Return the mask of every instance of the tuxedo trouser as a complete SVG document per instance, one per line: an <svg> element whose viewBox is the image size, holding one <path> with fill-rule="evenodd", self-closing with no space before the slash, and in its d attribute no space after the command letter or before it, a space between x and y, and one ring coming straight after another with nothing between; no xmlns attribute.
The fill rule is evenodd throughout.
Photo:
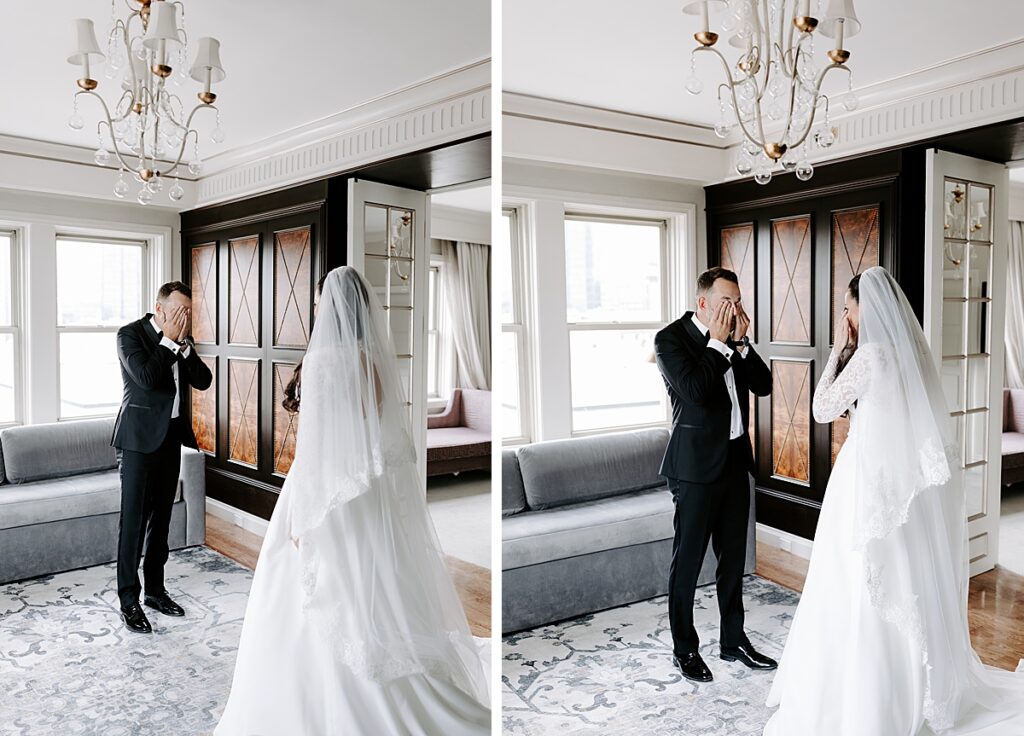
<svg viewBox="0 0 1024 736"><path fill-rule="evenodd" d="M143 572L146 595L158 595L164 591L164 566L169 556L168 537L173 503L178 484L184 420L179 417L171 420L165 440L155 452L144 453L127 450L118 450L121 487L121 501L117 569L118 596L122 607L138 602L142 589L138 573L139 564L145 550Z"/></svg>
<svg viewBox="0 0 1024 736"><path fill-rule="evenodd" d="M699 651L699 637L693 625L693 609L696 586L709 540L717 560L716 581L721 621L720 646L735 647L745 642L742 585L746 555L749 506L749 473L747 464L749 439L746 435L730 441L728 461L720 478L710 483L694 483L670 479L668 484L675 503L673 551L669 579L669 617L675 655L681 656Z"/></svg>

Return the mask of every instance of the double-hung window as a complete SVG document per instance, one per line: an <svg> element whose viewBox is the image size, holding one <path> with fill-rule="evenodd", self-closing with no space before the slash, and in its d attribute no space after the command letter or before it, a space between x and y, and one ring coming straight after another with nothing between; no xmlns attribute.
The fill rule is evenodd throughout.
<svg viewBox="0 0 1024 736"><path fill-rule="evenodd" d="M667 257L667 225L664 221L567 214L565 221L566 298L569 345L573 435L663 424L669 419L666 392L654 360L653 337L666 323L668 304L666 267Z"/></svg>
<svg viewBox="0 0 1024 736"><path fill-rule="evenodd" d="M57 324L59 359L59 419L114 415L122 398L122 382L116 348L116 332L122 326L140 317L147 311L143 296L149 293L145 278L146 246L145 242L58 235L56 247L57 277Z"/></svg>
<svg viewBox="0 0 1024 736"><path fill-rule="evenodd" d="M21 404L20 361L21 338L19 327L18 295L20 291L19 286L15 232L0 231L0 427L21 422Z"/></svg>
<svg viewBox="0 0 1024 736"><path fill-rule="evenodd" d="M528 375L527 341L524 316L525 284L521 234L519 228L519 214L517 210L509 209L503 211L501 235L496 261L497 276L501 286L500 299L501 331L500 356L502 367L502 383L500 387L503 440L506 444L522 444L530 441L531 437L527 379Z"/></svg>

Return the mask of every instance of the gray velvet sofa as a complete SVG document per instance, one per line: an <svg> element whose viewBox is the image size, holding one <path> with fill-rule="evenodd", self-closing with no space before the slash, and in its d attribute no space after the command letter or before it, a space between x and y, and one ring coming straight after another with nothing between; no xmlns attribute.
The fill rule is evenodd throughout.
<svg viewBox="0 0 1024 736"><path fill-rule="evenodd" d="M120 502L120 485L114 448L110 447L114 419L101 419L6 428L0 432L0 583L116 561ZM204 455L183 447L178 493L173 507L169 538L171 550L205 543L205 498Z"/></svg>
<svg viewBox="0 0 1024 736"><path fill-rule="evenodd" d="M657 474L668 439L668 431L661 428L583 438L537 443L502 452L502 588L503 634L666 594L672 546L674 505L664 479ZM752 501L748 529L747 573L753 572L755 561L753 483L751 479ZM700 586L714 581L715 559L709 545L699 580Z"/></svg>

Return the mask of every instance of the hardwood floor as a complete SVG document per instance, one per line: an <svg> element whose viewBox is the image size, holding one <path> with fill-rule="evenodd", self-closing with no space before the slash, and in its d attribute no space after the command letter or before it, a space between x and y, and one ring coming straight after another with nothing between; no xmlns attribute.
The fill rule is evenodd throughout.
<svg viewBox="0 0 1024 736"><path fill-rule="evenodd" d="M472 634L481 637L489 637L491 632L491 575L488 569L448 556L447 563L467 616ZM263 538L212 515L206 514L206 546L251 569L255 568Z"/></svg>
<svg viewBox="0 0 1024 736"><path fill-rule="evenodd" d="M973 645L979 656L986 664L1008 670L1015 670L1020 659L1024 657L1024 577L998 566L991 571L974 577L971 581L968 604L968 616ZM758 542L756 574L793 590L802 591L809 561L798 556Z"/></svg>

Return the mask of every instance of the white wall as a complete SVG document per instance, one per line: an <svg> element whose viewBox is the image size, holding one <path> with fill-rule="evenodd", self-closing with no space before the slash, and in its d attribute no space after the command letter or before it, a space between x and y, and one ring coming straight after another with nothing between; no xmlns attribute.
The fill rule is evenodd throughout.
<svg viewBox="0 0 1024 736"><path fill-rule="evenodd" d="M572 436L572 414L570 402L569 332L564 317L566 311L564 221L566 210L650 217L668 220L671 318L682 313L693 299L695 274L705 266L704 193L701 186L671 178L615 172L592 168L505 159L503 163L503 199L506 206L514 206L519 212L520 241L524 252L527 350L528 435L533 442Z"/></svg>
<svg viewBox="0 0 1024 736"><path fill-rule="evenodd" d="M430 210L430 228L429 237L432 239L470 242L491 245L491 218L489 213L472 210L432 204Z"/></svg>
<svg viewBox="0 0 1024 736"><path fill-rule="evenodd" d="M56 258L56 239L58 234L92 235L147 240L149 253L148 284L157 285L178 276L180 218L174 210L98 201L94 199L0 189L0 228L15 231L22 277L17 291L22 335L21 367L21 416L24 423L56 422L59 408L57 402L58 362Z"/></svg>
<svg viewBox="0 0 1024 736"><path fill-rule="evenodd" d="M1009 219L1012 220L1024 221L1024 183L1011 182L1009 190Z"/></svg>

